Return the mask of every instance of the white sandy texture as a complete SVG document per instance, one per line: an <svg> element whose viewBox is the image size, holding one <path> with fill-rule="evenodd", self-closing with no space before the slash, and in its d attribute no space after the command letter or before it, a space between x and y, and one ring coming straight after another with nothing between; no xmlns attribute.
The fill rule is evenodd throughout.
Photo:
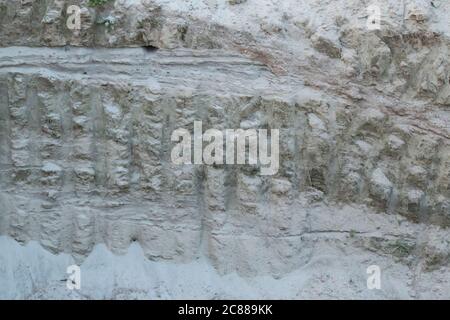
<svg viewBox="0 0 450 320"><path fill-rule="evenodd" d="M86 0L71 1L83 7L81 29L70 33L67 29L64 1L0 1L0 219L0 298L86 299L259 298L407 299L450 298L450 126L449 1L380 0L381 30L369 30L367 7L371 1L349 0L247 0L233 5L224 0L117 0L100 7L86 8ZM207 128L225 129L254 128L280 129L280 170L275 176L263 177L249 166L176 166L170 161L171 133L178 128L190 129L200 119ZM66 290L66 268L75 262L81 264L82 286L80 291ZM381 290L368 290L366 268L377 264L381 269Z"/></svg>
<svg viewBox="0 0 450 320"><path fill-rule="evenodd" d="M413 274L407 267L372 253L347 248L347 254L343 254L329 246L322 246L316 250L321 252L314 256L307 265L278 279L268 276L261 276L245 278L234 273L225 275L219 275L207 260L201 257L191 263L181 264L165 262L154 262L146 259L140 246L136 243L132 244L126 254L121 256L112 254L104 245L97 245L93 251L81 266L81 290L70 290L66 288L66 268L74 263L73 259L66 254L54 255L46 251L35 242L31 242L24 246L6 237L0 237L0 267L1 299L195 299L217 299L224 298L247 299L324 299L406 299L417 298L411 287ZM449 298L448 284L449 278L446 269L426 274L422 294L422 298ZM376 262L382 270L381 290L368 290L366 267Z"/></svg>

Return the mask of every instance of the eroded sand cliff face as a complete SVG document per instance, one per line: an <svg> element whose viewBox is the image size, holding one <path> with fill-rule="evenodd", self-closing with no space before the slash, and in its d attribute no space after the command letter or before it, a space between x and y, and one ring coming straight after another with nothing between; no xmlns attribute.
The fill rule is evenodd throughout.
<svg viewBox="0 0 450 320"><path fill-rule="evenodd" d="M68 1L0 1L0 233L24 244L34 239L53 254L66 253L81 264L99 243L116 254L125 254L134 241L142 247L142 269L150 270L148 263L168 263L180 273L180 284L192 289L197 285L185 281L193 271L215 273L214 284L198 284L196 297L270 297L395 298L450 297L449 261L450 257L450 101L450 4L444 1L378 1L382 10L381 30L367 30L367 1L245 1L234 5L226 1L111 1L103 7L89 8L84 1L71 1L82 8L81 30L73 32L66 27ZM280 169L275 176L261 176L255 166L174 165L170 158L172 131L181 127L191 130L196 120L203 120L204 129L253 128L280 129ZM0 297L51 296L54 277L63 277L65 269L40 279L35 287L26 286L32 275L11 272L15 267L39 262L6 255L0 256L1 279L9 284ZM141 279L150 287L124 283L99 288L94 275L84 297L179 297L186 297L149 271L142 271ZM365 270L370 264L379 264L386 274L384 291L367 291ZM225 289L225 277L236 272L239 277L234 287ZM255 282L238 295L234 288L251 279ZM106 273L89 259L84 269ZM205 267L182 268L200 257ZM5 238L0 244L5 248L13 246ZM272 295L265 291L277 286ZM159 294L147 295L153 289Z"/></svg>

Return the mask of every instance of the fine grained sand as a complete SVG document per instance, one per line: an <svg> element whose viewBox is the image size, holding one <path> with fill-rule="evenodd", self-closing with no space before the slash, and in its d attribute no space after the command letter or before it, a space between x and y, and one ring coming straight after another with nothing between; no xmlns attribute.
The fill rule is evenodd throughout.
<svg viewBox="0 0 450 320"><path fill-rule="evenodd" d="M73 32L66 28L65 1L0 1L0 240L0 298L166 298L310 298L401 299L449 298L450 227L450 42L449 1L380 0L381 30L367 30L367 3L359 0L276 1L272 0L223 1L219 0L117 0L99 8L88 8L83 0L72 1L82 8L81 30ZM280 170L275 176L261 177L254 166L175 166L170 160L171 132L178 128L192 129L194 121L203 121L205 129L267 128L280 130ZM82 266L82 290L66 290L66 268L74 263ZM373 264L381 268L381 290L368 290L366 269Z"/></svg>

